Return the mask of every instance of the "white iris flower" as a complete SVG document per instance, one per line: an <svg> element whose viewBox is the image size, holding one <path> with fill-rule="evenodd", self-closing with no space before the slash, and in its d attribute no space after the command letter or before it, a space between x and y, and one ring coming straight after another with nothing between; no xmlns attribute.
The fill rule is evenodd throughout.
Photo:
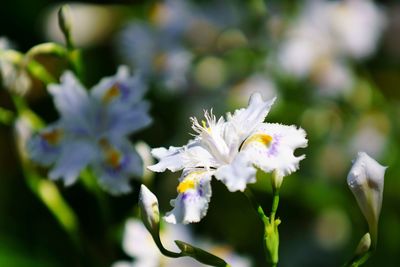
<svg viewBox="0 0 400 267"><path fill-rule="evenodd" d="M142 160L129 141L127 135L137 131L150 123L151 119L148 114L149 105L141 99L146 89L139 77L130 75L127 67L120 67L115 76L104 78L88 93L71 72L66 72L61 78L61 84L54 84L49 86L49 92L53 97L55 105L60 114L60 119L43 130L31 140L28 147L32 160L46 166L52 166L49 177L55 180L63 180L66 185L71 185L76 181L82 169L90 165L98 179L101 186L107 191L114 194L130 192L129 180L131 175L142 176Z"/></svg>
<svg viewBox="0 0 400 267"><path fill-rule="evenodd" d="M165 216L166 221L172 223L188 223L200 221L206 214L211 196L211 177L214 176L225 184L230 191L244 191L248 183L255 183L257 167L268 173L274 171L281 176L285 176L297 170L299 163L305 156L294 156L294 149L307 146L306 132L300 128L278 124L264 123L265 118L275 100L263 101L261 95L257 93L252 95L247 108L237 110L232 114L228 113L226 119L222 117L218 119L210 112L205 112L205 120L200 123L196 118L192 118L192 127L197 134L195 138L183 147L157 148L152 150L153 156L159 159L158 163L148 167L152 171L163 172L167 169L173 172L183 170L177 190L179 196L171 202L174 209Z"/></svg>

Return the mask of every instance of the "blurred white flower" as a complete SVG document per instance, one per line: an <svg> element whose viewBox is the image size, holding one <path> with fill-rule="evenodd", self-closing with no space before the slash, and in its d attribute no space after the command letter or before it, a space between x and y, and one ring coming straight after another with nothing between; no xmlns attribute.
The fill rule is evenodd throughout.
<svg viewBox="0 0 400 267"><path fill-rule="evenodd" d="M347 182L358 203L358 204L368 223L372 240L374 244L376 243L378 222L382 204L382 200L384 184L384 175L387 167L381 165L376 161L364 152L359 152L347 177Z"/></svg>
<svg viewBox="0 0 400 267"><path fill-rule="evenodd" d="M90 165L98 178L99 184L106 190L114 194L130 192L129 180L131 175L142 176L142 160L127 138L128 134L138 131L149 124L151 120L148 114L149 105L141 99L146 89L139 76L130 76L127 67L120 67L115 76L102 79L89 93L82 86L71 72L66 72L61 78L61 84L50 85L48 89L53 98L56 107L60 114L60 119L43 130L30 140L29 149L31 159L46 166L53 166L49 174L50 178L55 180L62 179L67 186L74 183L78 177L81 170Z"/></svg>
<svg viewBox="0 0 400 267"><path fill-rule="evenodd" d="M350 142L352 151L359 151L362 149L368 154L374 157L379 157L384 150L385 146L387 142L387 138L386 134L381 131L373 125L365 125L361 126L352 138Z"/></svg>
<svg viewBox="0 0 400 267"><path fill-rule="evenodd" d="M351 91L354 81L353 75L349 67L345 63L338 60L322 60L317 63L311 76L312 81L313 81L318 89L318 93L321 95L334 97L340 95L344 95Z"/></svg>
<svg viewBox="0 0 400 267"><path fill-rule="evenodd" d="M13 45L11 41L7 38L2 36L0 38L0 50L13 49Z"/></svg>
<svg viewBox="0 0 400 267"><path fill-rule="evenodd" d="M266 172L274 171L281 176L285 176L297 170L299 162L304 156L294 156L294 149L308 145L304 130L291 126L267 123L262 123L275 100L263 101L261 95L257 93L252 95L247 108L236 110L233 114L227 113L226 120L222 117L218 119L210 112L205 112L205 120L200 124L196 118L192 118L192 127L197 134L193 140L183 147L157 148L152 150L153 156L159 159L158 163L148 167L152 171L163 172L167 169L173 172L183 170L177 190L179 196L171 202L174 209L165 216L166 221L173 223L187 223L200 221L206 214L211 195L211 188L210 183L212 175L225 184L230 191L244 191L248 183L255 183L256 166Z"/></svg>
<svg viewBox="0 0 400 267"><path fill-rule="evenodd" d="M349 90L353 84L353 76L345 62L349 59L361 59L371 55L374 51L380 36L385 26L384 13L371 1L365 0L332 1L320 0L309 1L298 17L289 27L286 33L282 45L278 48L277 61L282 71L301 79L310 78L321 90L322 94L333 96L342 94Z"/></svg>
<svg viewBox="0 0 400 267"><path fill-rule="evenodd" d="M234 86L229 92L230 101L241 105L245 105L247 100L253 94L257 92L260 93L263 99L268 99L272 98L277 95L278 91L274 81L264 74L262 73L257 73L252 75L248 78L242 82Z"/></svg>
<svg viewBox="0 0 400 267"><path fill-rule="evenodd" d="M143 161L143 166L147 166L155 164L154 163L154 159L151 154L151 150L150 146L146 143L142 141L138 141L135 145L135 148L138 153L142 159ZM150 171L146 168L144 168L143 173L143 177L142 182L145 184L150 184L154 177L154 173Z"/></svg>
<svg viewBox="0 0 400 267"><path fill-rule="evenodd" d="M122 11L116 6L108 5L109 6L104 6L96 4L80 3L67 3L71 10L71 32L72 38L76 46L81 47L86 47L98 44L107 40L119 25L120 17ZM62 5L54 5L43 12L43 30L47 38L52 41L60 42L64 42L64 37L58 23L58 12L61 6Z"/></svg>
<svg viewBox="0 0 400 267"><path fill-rule="evenodd" d="M180 258L171 258L163 256L159 251L152 238L142 223L139 220L131 219L126 222L123 240L123 248L126 254L136 259L133 261L119 261L113 264L112 267L157 267L161 266L166 267L201 267L205 265L199 263L195 260L188 257ZM189 230L181 225L175 225L167 224L161 231L161 240L169 249L174 248L175 251L179 252L179 249L175 245L174 240L180 240L192 244L197 242ZM234 253L230 247L216 244L209 242L199 242L202 243L201 247L207 251L225 259L231 266L238 267L250 267L251 263L249 259Z"/></svg>
<svg viewBox="0 0 400 267"><path fill-rule="evenodd" d="M31 79L28 74L25 68L24 63L24 59L23 55L16 51L12 49L12 44L8 39L4 37L0 37L0 73L2 84L5 88L16 94L23 95L30 89L31 85Z"/></svg>
<svg viewBox="0 0 400 267"><path fill-rule="evenodd" d="M327 16L332 34L341 52L353 58L358 59L364 58L370 55L375 51L378 41L384 30L386 25L385 15L372 0L348 0L346 1L330 2L330 5Z"/></svg>

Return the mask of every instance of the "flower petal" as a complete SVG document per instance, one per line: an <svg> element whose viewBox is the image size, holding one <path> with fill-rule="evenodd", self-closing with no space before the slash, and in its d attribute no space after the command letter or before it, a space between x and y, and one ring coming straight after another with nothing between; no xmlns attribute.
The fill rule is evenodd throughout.
<svg viewBox="0 0 400 267"><path fill-rule="evenodd" d="M242 140L248 136L259 124L263 122L268 113L276 98L274 98L268 101L263 101L262 97L260 93L254 93L250 98L249 103L247 108L243 109L236 110L233 115L228 114L228 119L229 123L230 131L234 130L239 137L240 140Z"/></svg>
<svg viewBox="0 0 400 267"><path fill-rule="evenodd" d="M188 224L189 223L198 222L206 215L208 208L208 204L212 195L210 182L212 174L212 172L203 170L196 169L192 170L187 170L183 172L182 178L177 188L178 196L176 199L171 201L171 205L174 207L172 211L168 212L164 218L167 222L175 224L180 223Z"/></svg>
<svg viewBox="0 0 400 267"><path fill-rule="evenodd" d="M132 176L141 177L143 173L143 162L141 158L129 141L125 139L111 142L104 140L102 140L100 145L102 158L93 165L99 183L102 188L110 193L115 195L127 193L131 191L131 187L129 183Z"/></svg>
<svg viewBox="0 0 400 267"><path fill-rule="evenodd" d="M157 172L163 172L167 169L171 170L173 172L183 169L183 162L181 153L183 149L182 147L175 147L171 146L167 149L162 147L153 149L151 150L151 154L160 161L156 164L147 167L152 171Z"/></svg>
<svg viewBox="0 0 400 267"><path fill-rule="evenodd" d="M85 129L89 126L87 115L91 114L91 109L92 109L88 94L76 78L72 72L68 71L61 76L61 84L53 84L49 85L48 90L53 97L54 103L62 118L66 125L77 125Z"/></svg>
<svg viewBox="0 0 400 267"><path fill-rule="evenodd" d="M126 66L120 66L117 72L114 76L108 77L101 79L99 83L92 88L91 92L91 96L99 102L106 104L110 104L117 105L126 104L131 105L131 104L139 102L142 98L147 89L147 87L140 75L130 75L129 68Z"/></svg>
<svg viewBox="0 0 400 267"><path fill-rule="evenodd" d="M79 175L80 171L84 168L97 157L98 150L91 143L83 141L73 141L65 144L62 148L61 153L55 165L49 173L49 177L54 180L62 179L67 186L71 185L75 182Z"/></svg>
<svg viewBox="0 0 400 267"><path fill-rule="evenodd" d="M44 129L38 134L32 137L29 141L27 145L28 152L31 159L32 160L45 166L49 166L54 163L55 163L61 152L62 138L63 132L58 123L56 123Z"/></svg>
<svg viewBox="0 0 400 267"><path fill-rule="evenodd" d="M238 154L233 160L231 164L223 166L217 169L215 173L215 177L226 185L229 191L233 192L236 191L244 191L248 183L252 183L256 182L256 169L244 154Z"/></svg>
<svg viewBox="0 0 400 267"><path fill-rule="evenodd" d="M112 138L116 138L128 135L138 130L147 126L151 123L151 118L148 113L149 108L149 104L143 101L143 102L136 104L133 106L114 105L107 109L107 116L105 124L108 125L108 135Z"/></svg>
<svg viewBox="0 0 400 267"><path fill-rule="evenodd" d="M276 170L281 176L286 176L298 169L300 160L305 159L304 155L296 157L293 152L298 148L305 147L307 146L306 132L303 129L285 125L277 124L264 123L256 129L243 144L241 149L244 151L253 163L264 171L269 172Z"/></svg>
<svg viewBox="0 0 400 267"><path fill-rule="evenodd" d="M152 149L151 154L160 161L156 164L148 167L151 171L158 172L163 172L167 169L173 172L180 170L184 168L194 168L199 167L208 168L217 164L211 154L196 141L189 141L188 145L181 147L173 147L171 146L168 150L164 148L160 148Z"/></svg>

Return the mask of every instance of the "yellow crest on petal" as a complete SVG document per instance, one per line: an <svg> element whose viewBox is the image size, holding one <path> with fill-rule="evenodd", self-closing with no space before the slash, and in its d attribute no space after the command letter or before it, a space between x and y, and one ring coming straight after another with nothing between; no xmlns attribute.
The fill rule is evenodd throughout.
<svg viewBox="0 0 400 267"><path fill-rule="evenodd" d="M257 133L250 136L250 137L245 140L242 146L242 148L243 148L250 144L255 142L267 146L269 146L273 139L270 135L262 133Z"/></svg>
<svg viewBox="0 0 400 267"><path fill-rule="evenodd" d="M186 179L179 183L179 184L177 188L178 193L183 193L187 191L187 190L194 189L196 185L196 182L192 179Z"/></svg>
<svg viewBox="0 0 400 267"><path fill-rule="evenodd" d="M120 165L122 159L122 155L121 152L114 148L107 140L103 139L99 141L99 143L105 155L105 159L106 163L115 169L117 169Z"/></svg>
<svg viewBox="0 0 400 267"><path fill-rule="evenodd" d="M103 97L102 100L104 103L108 103L112 101L114 99L120 95L120 89L118 85L117 84L113 84L106 92Z"/></svg>
<svg viewBox="0 0 400 267"><path fill-rule="evenodd" d="M52 145L57 145L60 141L61 140L63 135L63 131L60 129L54 129L48 132L41 133L41 137L48 143Z"/></svg>
<svg viewBox="0 0 400 267"><path fill-rule="evenodd" d="M178 193L183 193L187 191L188 190L195 189L197 185L199 178L198 176L206 171L192 171L185 177L183 181L180 182L177 188Z"/></svg>

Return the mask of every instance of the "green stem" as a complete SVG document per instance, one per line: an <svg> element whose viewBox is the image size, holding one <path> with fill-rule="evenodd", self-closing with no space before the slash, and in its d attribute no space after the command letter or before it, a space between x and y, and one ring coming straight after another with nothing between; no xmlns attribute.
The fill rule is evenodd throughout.
<svg viewBox="0 0 400 267"><path fill-rule="evenodd" d="M277 189L273 189L273 199L271 211L270 217L272 223L275 219L275 216L278 208L279 202L279 193L280 189L278 187Z"/></svg>
<svg viewBox="0 0 400 267"><path fill-rule="evenodd" d="M102 189L101 189L97 183L96 178L92 171L90 169L86 168L85 170L81 172L81 180L83 184L88 191L94 195L97 201L104 225L108 225L108 224L110 220L111 216L110 217L111 211L110 206L105 194Z"/></svg>
<svg viewBox="0 0 400 267"><path fill-rule="evenodd" d="M153 239L160 251L163 255L168 257L175 258L183 257L184 255L181 253L183 252L179 253L173 252L168 250L164 247L158 234L153 234L152 232L152 235Z"/></svg>

